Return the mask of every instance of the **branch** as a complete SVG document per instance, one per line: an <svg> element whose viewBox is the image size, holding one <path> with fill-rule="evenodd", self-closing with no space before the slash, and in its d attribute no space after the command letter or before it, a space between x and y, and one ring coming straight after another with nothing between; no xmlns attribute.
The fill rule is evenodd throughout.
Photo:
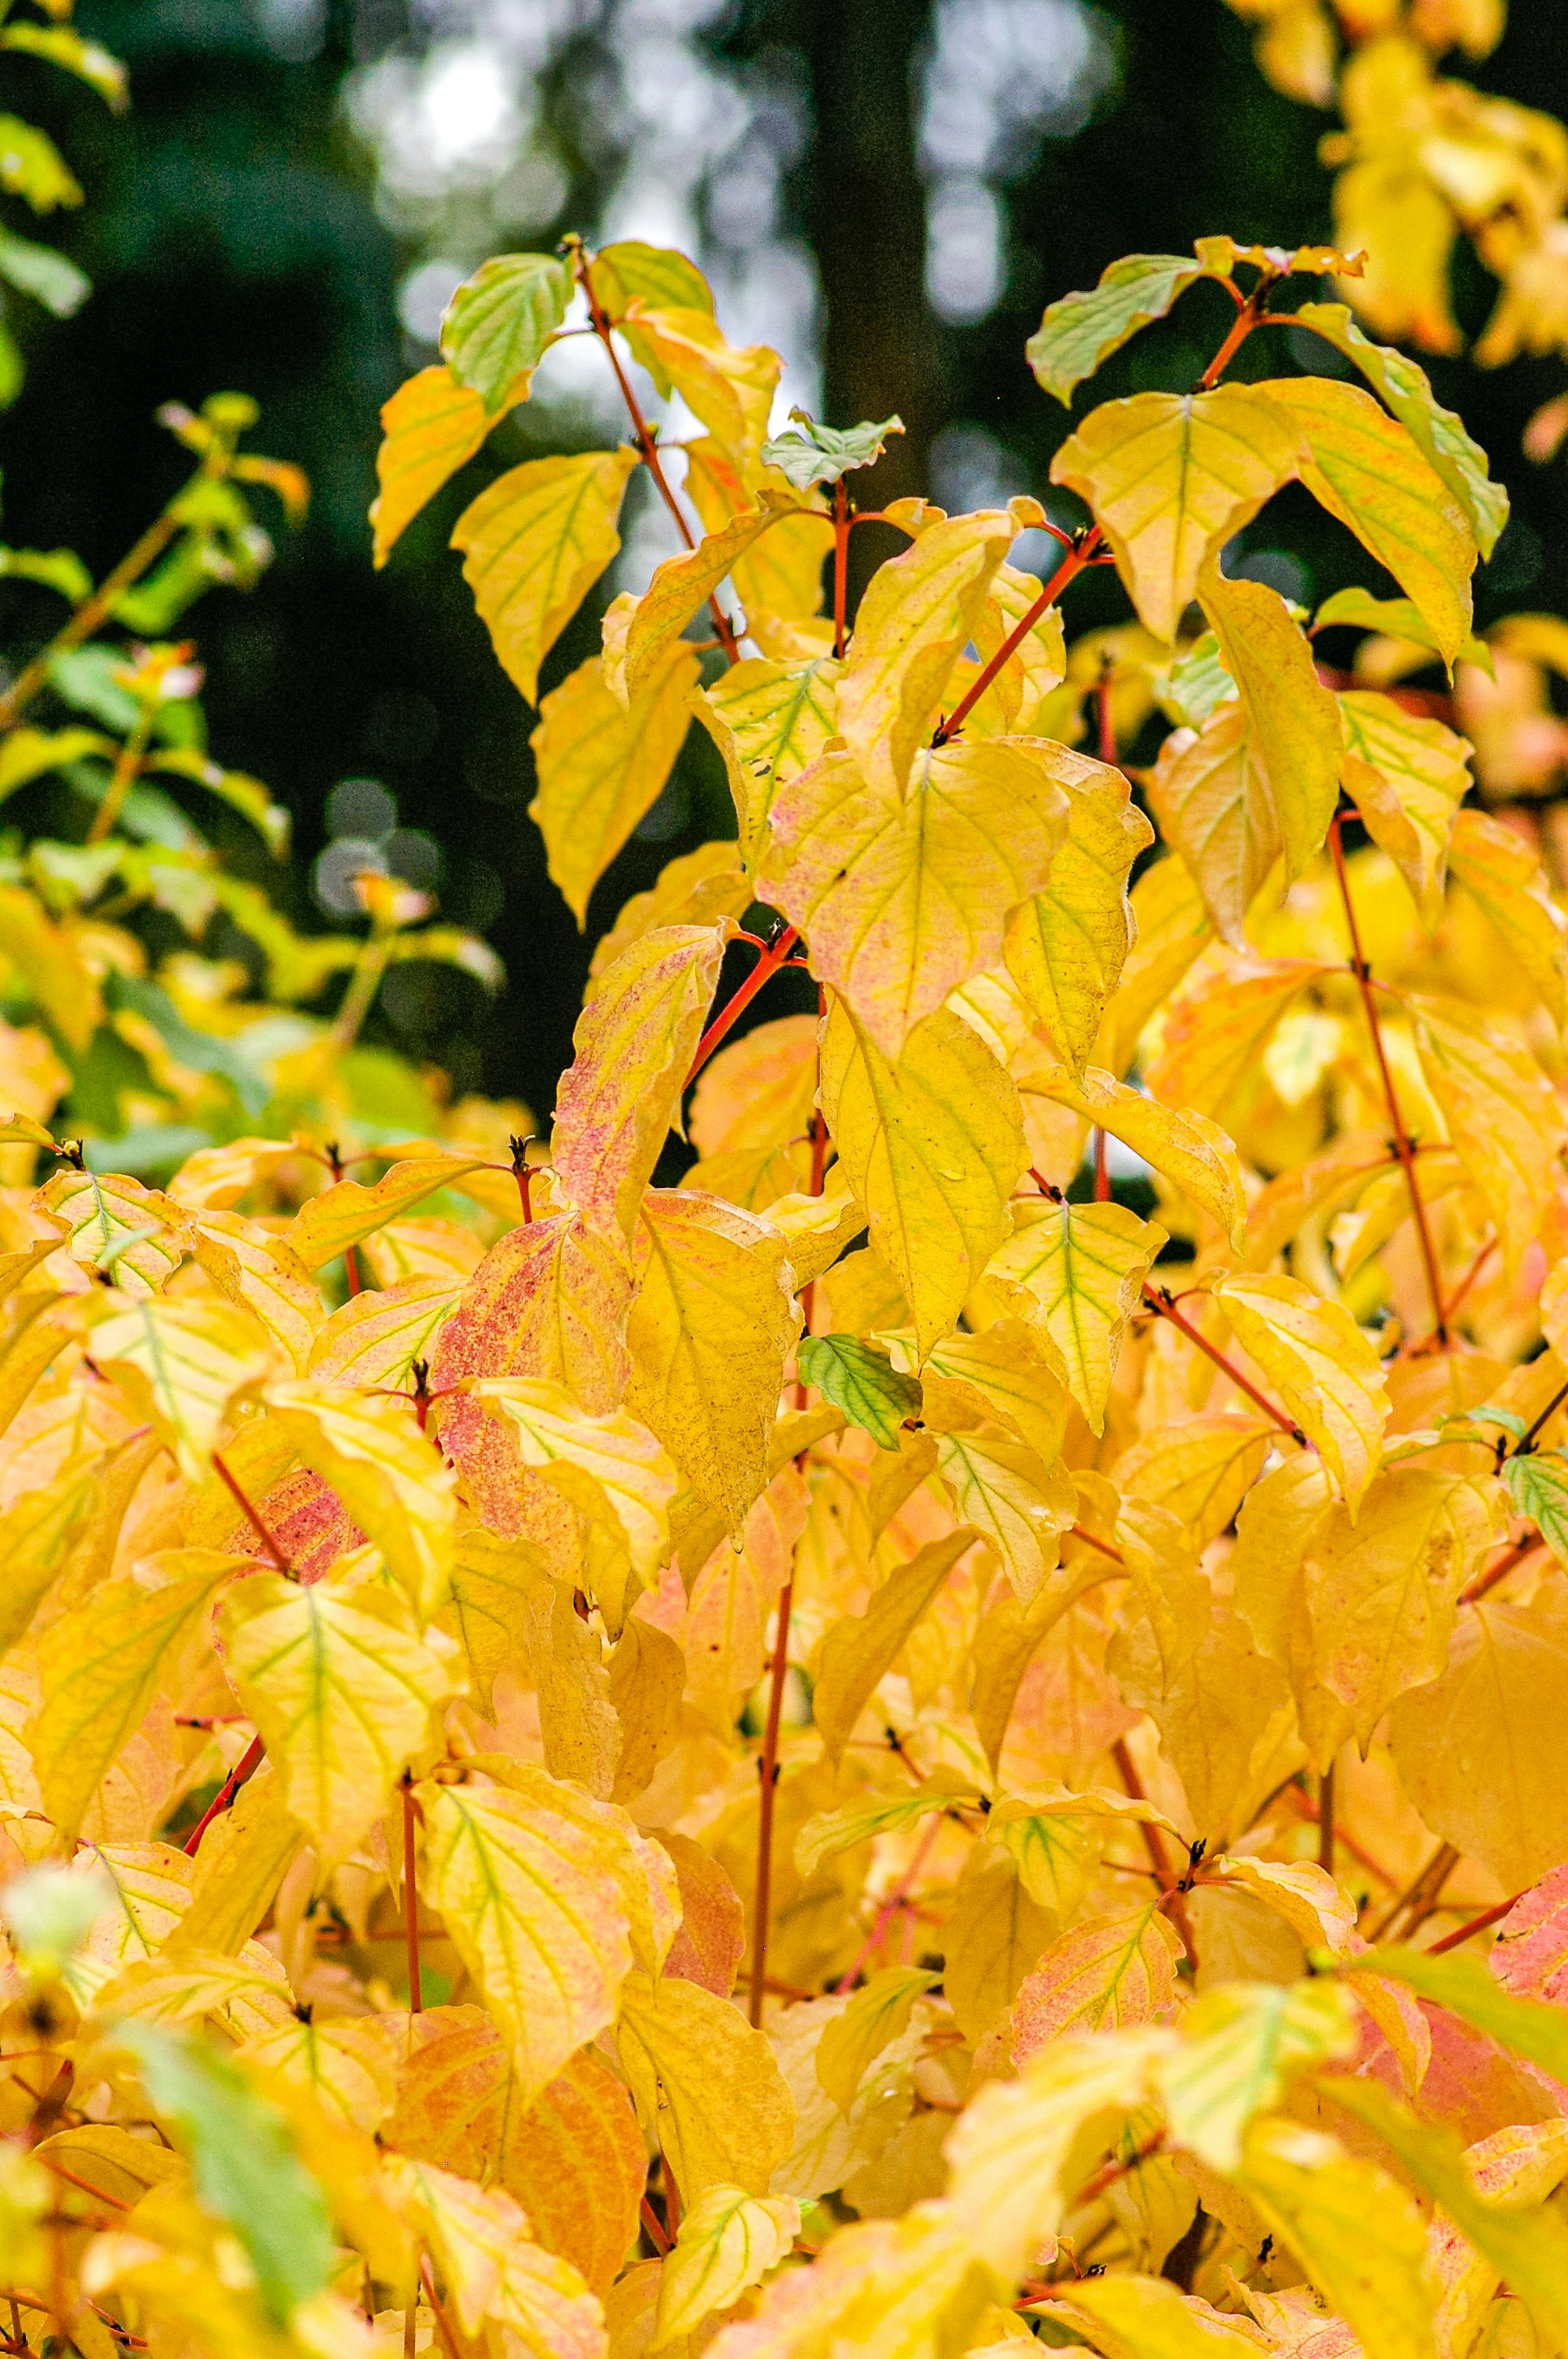
<svg viewBox="0 0 1568 2359"><path fill-rule="evenodd" d="M930 742L938 748L957 735L978 701L1071 580L1096 560L1101 535L1098 526L1093 526L1074 546L1003 643L984 666L953 713L938 724Z"/></svg>
<svg viewBox="0 0 1568 2359"><path fill-rule="evenodd" d="M1169 1294L1145 1281L1142 1291L1144 1299L1159 1315L1168 1320L1197 1348L1227 1375L1281 1430L1303 1448L1309 1446L1305 1434L1277 1407L1176 1308Z"/></svg>
<svg viewBox="0 0 1568 2359"><path fill-rule="evenodd" d="M752 973L706 1029L698 1042L685 1084L688 1087L763 985L785 962L798 937L795 928L786 926L759 960Z"/></svg>

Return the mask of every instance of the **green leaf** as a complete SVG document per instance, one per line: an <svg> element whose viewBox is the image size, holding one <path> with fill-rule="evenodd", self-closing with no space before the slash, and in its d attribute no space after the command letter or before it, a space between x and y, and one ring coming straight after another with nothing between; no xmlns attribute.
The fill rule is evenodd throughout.
<svg viewBox="0 0 1568 2359"><path fill-rule="evenodd" d="M453 295L441 322L441 353L460 382L482 395L487 415L495 415L526 395L529 380L549 340L564 316L571 293L571 277L565 263L548 255L524 254L492 256Z"/></svg>
<svg viewBox="0 0 1568 2359"><path fill-rule="evenodd" d="M1047 308L1040 326L1025 345L1026 357L1042 388L1067 405L1074 388L1142 327L1166 315L1180 294L1202 277L1216 275L1194 257L1134 254L1110 264L1093 290L1070 293Z"/></svg>
<svg viewBox="0 0 1568 2359"><path fill-rule="evenodd" d="M246 819L262 836L274 858L284 859L288 850L291 828L290 813L273 800L269 791L262 782L242 772L227 770L193 748L171 748L150 760L148 768L185 778L203 787Z"/></svg>
<svg viewBox="0 0 1568 2359"><path fill-rule="evenodd" d="M1309 303L1294 315L1298 324L1323 337L1355 364L1411 435L1433 468L1464 509L1483 558L1489 558L1509 516L1508 491L1489 478L1487 454L1470 437L1459 417L1437 403L1426 373L1408 355L1368 340L1344 304Z"/></svg>
<svg viewBox="0 0 1568 2359"><path fill-rule="evenodd" d="M1153 684L1162 708L1175 723L1199 731L1221 705L1237 695L1237 685L1221 658L1217 634L1207 631L1162 673L1155 675Z"/></svg>
<svg viewBox="0 0 1568 2359"><path fill-rule="evenodd" d="M218 1076L229 1082L247 1115L257 1115L272 1095L271 1082L227 1038L200 1031L188 1024L168 995L157 985L115 973L105 980L105 999L112 1007L127 1009L151 1024L174 1059L195 1071Z"/></svg>
<svg viewBox="0 0 1568 2359"><path fill-rule="evenodd" d="M920 1818L959 1803L979 1804L979 1792L973 1786L958 1781L952 1784L935 1782L910 1791L868 1795L832 1811L819 1813L807 1821L795 1841L795 1864L803 1877L811 1878L822 1862L872 1838L908 1826Z"/></svg>
<svg viewBox="0 0 1568 2359"><path fill-rule="evenodd" d="M1504 1460L1500 1472L1516 1512L1535 1521L1541 1535L1561 1562L1568 1563L1568 1464L1554 1453L1541 1454L1512 1454Z"/></svg>
<svg viewBox="0 0 1568 2359"><path fill-rule="evenodd" d="M1568 2081L1568 2009L1513 1995L1498 1984L1481 1958L1462 1951L1441 1956L1407 1947L1379 1951L1354 1962L1371 1966L1379 1977L1402 1984L1422 1997L1439 2005L1559 2081Z"/></svg>
<svg viewBox="0 0 1568 2359"><path fill-rule="evenodd" d="M875 1974L852 1997L842 2014L825 2026L816 2049L816 2068L819 2085L846 2115L849 2113L867 2071L879 2054L906 2031L917 2001L943 1978L937 1971L913 1967L888 1969Z"/></svg>
<svg viewBox="0 0 1568 2359"><path fill-rule="evenodd" d="M31 581L56 591L74 606L83 603L92 591L92 577L81 559L67 548L48 551L0 548L0 577Z"/></svg>
<svg viewBox="0 0 1568 2359"><path fill-rule="evenodd" d="M1416 606L1408 599L1379 599L1362 588L1350 587L1333 594L1317 609L1313 626L1314 632L1335 625L1357 627L1404 640L1441 655L1436 637ZM1490 675L1494 672L1492 651L1486 642L1471 636L1459 649L1460 659L1476 664Z"/></svg>
<svg viewBox="0 0 1568 2359"><path fill-rule="evenodd" d="M879 423L863 422L847 429L835 429L812 420L807 413L798 408L791 411L792 429L762 444L761 455L764 463L778 467L795 489L803 492L820 483L836 482L847 473L870 466L881 456L889 437L904 431L902 420L895 415Z"/></svg>
<svg viewBox="0 0 1568 2359"><path fill-rule="evenodd" d="M713 316L714 303L711 290L700 269L679 251L632 240L616 242L601 249L589 266L589 280L593 297L613 323L624 316L633 300L654 310L693 310Z"/></svg>
<svg viewBox="0 0 1568 2359"><path fill-rule="evenodd" d="M127 103L127 78L124 65L108 50L65 25L45 27L30 23L16 23L0 29L0 48L21 51L41 58L74 75L98 92L116 112Z"/></svg>
<svg viewBox="0 0 1568 2359"><path fill-rule="evenodd" d="M0 114L0 188L24 198L35 212L47 212L60 205L72 206L81 203L83 192L53 143L44 132L11 114Z"/></svg>
<svg viewBox="0 0 1568 2359"><path fill-rule="evenodd" d="M1239 1983L1210 1990L1189 2010L1184 2025L1185 2038L1162 2068L1162 2087L1171 2130L1177 2140L1218 2170L1234 2170L1241 2158L1245 2128L1256 2114L1277 2104L1290 2071L1355 2049L1355 2009L1343 1989L1321 1981L1281 1986L1266 1983Z"/></svg>
<svg viewBox="0 0 1568 2359"><path fill-rule="evenodd" d="M917 1380L895 1372L886 1353L849 1335L834 1334L803 1340L797 1350L797 1366L801 1380L816 1387L853 1424L871 1433L882 1450L897 1450L899 1431L906 1420L921 1415L922 1389Z"/></svg>
<svg viewBox="0 0 1568 2359"><path fill-rule="evenodd" d="M39 302L57 318L71 317L91 292L91 281L72 262L56 250L0 229L0 277Z"/></svg>
<svg viewBox="0 0 1568 2359"><path fill-rule="evenodd" d="M281 2114L258 2095L233 2064L200 2040L176 2036L146 2021L128 2020L118 2025L115 2038L135 2055L151 2103L174 2127L189 2158L197 2197L231 2224L255 2270L258 2290L269 2316L283 2326L295 2308L325 2290L331 2264L331 2231L322 2192L294 2154Z"/></svg>

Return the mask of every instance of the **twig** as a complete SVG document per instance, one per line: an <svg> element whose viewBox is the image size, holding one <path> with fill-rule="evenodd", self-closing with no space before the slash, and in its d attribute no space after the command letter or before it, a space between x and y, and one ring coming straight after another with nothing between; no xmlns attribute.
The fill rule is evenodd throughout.
<svg viewBox="0 0 1568 2359"><path fill-rule="evenodd" d="M1162 1832L1146 1819L1139 1823L1152 1871L1161 1886L1162 1901L1169 1903L1169 1913L1195 1971L1197 1960L1185 1900L1169 1859ZM1124 1738L1118 1738L1111 1748L1111 1756L1127 1794L1135 1801L1147 1801L1147 1795Z"/></svg>
<svg viewBox="0 0 1568 2359"><path fill-rule="evenodd" d="M436 2325L447 2351L449 2359L466 2359L436 2292L428 2258L422 2258L420 2264L420 2279Z"/></svg>
<svg viewBox="0 0 1568 2359"><path fill-rule="evenodd" d="M1484 1597L1533 1552L1546 1544L1537 1533L1530 1533L1509 1548L1494 1564L1478 1574L1461 1591L1458 1603L1472 1605Z"/></svg>
<svg viewBox="0 0 1568 2359"><path fill-rule="evenodd" d="M240 1788L258 1768L265 1756L265 1748L260 1735L255 1736L182 1846L187 1856L195 1856L209 1825L220 1815L231 1808Z"/></svg>
<svg viewBox="0 0 1568 2359"><path fill-rule="evenodd" d="M940 1832L946 1813L936 1812L902 1875L878 1908L873 1923L854 1959L834 1987L836 1996L850 1992L896 1916L911 1894Z"/></svg>
<svg viewBox="0 0 1568 2359"><path fill-rule="evenodd" d="M784 966L798 938L795 928L786 926L759 960L751 973L705 1030L698 1042L686 1082L688 1087L749 1005L773 975Z"/></svg>
<svg viewBox="0 0 1568 2359"><path fill-rule="evenodd" d="M1418 1873L1413 1881L1385 1913L1376 1928L1368 1937L1374 1944L1383 1940L1397 1922L1409 1912L1411 1921L1405 1929L1407 1936L1435 1905L1444 1883L1461 1856L1456 1848L1445 1843L1440 1844Z"/></svg>
<svg viewBox="0 0 1568 2359"><path fill-rule="evenodd" d="M834 633L833 652L835 658L842 658L845 649L846 631L847 565L850 524L846 482L841 475L835 484L834 505L835 547L834 553Z"/></svg>
<svg viewBox="0 0 1568 2359"><path fill-rule="evenodd" d="M659 2221L648 2198L645 2194L640 2201L639 2214L642 2223L657 2253L661 2257L671 2249L671 2240Z"/></svg>
<svg viewBox="0 0 1568 2359"><path fill-rule="evenodd" d="M1336 1789L1336 1766L1332 1759L1321 1775L1318 1802L1318 1864L1321 1869L1332 1878L1335 1873L1336 1845L1335 1817Z"/></svg>
<svg viewBox="0 0 1568 2359"><path fill-rule="evenodd" d="M1096 560L1101 536L1099 527L1094 526L1076 542L993 656L987 661L952 714L939 723L932 737L932 746L942 746L957 735L976 703L1071 580Z"/></svg>
<svg viewBox="0 0 1568 2359"><path fill-rule="evenodd" d="M1446 1349L1449 1339L1439 1266L1417 1174L1413 1145L1405 1126L1381 1033L1369 964L1364 952L1346 875L1340 833L1341 817L1337 812L1330 824L1327 839L1351 946L1351 970L1357 983L1372 1042L1392 1132L1392 1142L1404 1173L1430 1296L1434 1337Z"/></svg>
<svg viewBox="0 0 1568 2359"><path fill-rule="evenodd" d="M1523 1895L1518 1894L1492 1906L1431 1945L1426 1954L1433 1955L1443 1954L1459 1946L1472 1936L1487 1929L1509 1914Z"/></svg>
<svg viewBox="0 0 1568 2359"><path fill-rule="evenodd" d="M1266 1414L1278 1428L1301 1446L1308 1446L1305 1434L1178 1310L1169 1293L1145 1281L1142 1290L1143 1299L1160 1317L1167 1319Z"/></svg>
<svg viewBox="0 0 1568 2359"><path fill-rule="evenodd" d="M295 1578L294 1571L276 1539L220 1453L214 1451L212 1462L214 1470L229 1491L261 1539L277 1570L287 1578Z"/></svg>
<svg viewBox="0 0 1568 2359"><path fill-rule="evenodd" d="M779 1737L784 1688L787 1672L787 1654L794 1585L793 1573L779 1593L775 1641L770 1671L770 1692L762 1754L759 1759L759 1827L753 1909L749 2019L753 2027L762 2026L771 1915L771 1891Z"/></svg>
<svg viewBox="0 0 1568 2359"><path fill-rule="evenodd" d="M411 1777L406 1768L402 1781L404 1843L404 1907L410 2012L416 2015L422 2011L422 2000L416 1870L416 1810Z"/></svg>
<svg viewBox="0 0 1568 2359"><path fill-rule="evenodd" d="M46 648L23 669L8 690L0 699L0 729L8 728L46 682L55 658L85 642L108 617L115 603L159 557L180 528L177 518L167 507L96 590L78 608Z"/></svg>

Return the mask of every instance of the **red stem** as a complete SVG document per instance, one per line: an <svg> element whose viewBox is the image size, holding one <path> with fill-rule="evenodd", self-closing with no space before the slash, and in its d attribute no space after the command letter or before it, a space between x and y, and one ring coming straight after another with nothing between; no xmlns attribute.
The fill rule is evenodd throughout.
<svg viewBox="0 0 1568 2359"><path fill-rule="evenodd" d="M1267 274L1260 278L1242 305L1225 339L1199 382L1199 392L1211 390L1236 353L1254 329L1270 321L1271 316L1263 313L1263 302L1278 283L1278 274Z"/></svg>
<svg viewBox="0 0 1568 2359"><path fill-rule="evenodd" d="M1099 527L1094 525L1068 553L1016 625L981 670L952 714L943 721L933 734L932 745L938 747L955 737L976 703L1070 581L1094 560L1101 538Z"/></svg>
<svg viewBox="0 0 1568 2359"><path fill-rule="evenodd" d="M645 2194L640 2201L640 2219L658 2256L662 2257L671 2249L671 2242Z"/></svg>
<svg viewBox="0 0 1568 2359"><path fill-rule="evenodd" d="M845 648L846 626L847 562L850 526L846 483L841 475L835 485L834 522L835 527L834 579L834 657L841 658Z"/></svg>
<svg viewBox="0 0 1568 2359"><path fill-rule="evenodd" d="M410 2012L416 2015L423 2010L417 1914L418 1908L416 1867L415 1805L411 1779L406 1770L402 1784L404 1842L404 1896L406 1939Z"/></svg>
<svg viewBox="0 0 1568 2359"><path fill-rule="evenodd" d="M752 1927L752 1949L749 2019L753 2027L762 2026L771 1913L771 1890L778 1745L793 1597L793 1572L779 1594L775 1642L771 1668L769 1702L762 1753L759 1762L759 1831Z"/></svg>
<svg viewBox="0 0 1568 2359"><path fill-rule="evenodd" d="M1110 1201L1112 1193L1107 1159L1107 1135L1103 1127L1097 1127L1094 1133L1094 1201L1098 1202Z"/></svg>
<svg viewBox="0 0 1568 2359"><path fill-rule="evenodd" d="M258 1535L278 1571L287 1578L295 1578L293 1569L277 1541L219 1452L214 1451L212 1462L215 1471Z"/></svg>
<svg viewBox="0 0 1568 2359"><path fill-rule="evenodd" d="M835 1996L850 1992L896 1916L908 1898L940 1832L946 1812L936 1812L904 1871L879 1908L869 1932L852 1962L835 1986Z"/></svg>
<svg viewBox="0 0 1568 2359"><path fill-rule="evenodd" d="M1280 1430L1299 1444L1306 1446L1306 1436L1221 1352L1212 1344L1163 1292L1145 1281L1142 1297L1159 1315L1167 1319L1236 1384Z"/></svg>
<svg viewBox="0 0 1568 2359"><path fill-rule="evenodd" d="M688 1087L744 1011L773 973L784 963L798 937L795 928L786 926L769 950L762 955L752 972L711 1022L700 1038L686 1082Z"/></svg>
<svg viewBox="0 0 1568 2359"><path fill-rule="evenodd" d="M1509 1913L1522 1895L1517 1894L1511 1897L1496 1904L1431 1945L1427 1954L1432 1955L1443 1954L1457 1947L1476 1933L1484 1930Z"/></svg>
<svg viewBox="0 0 1568 2359"><path fill-rule="evenodd" d="M1434 1336L1444 1348L1449 1341L1438 1264L1417 1176L1413 1144L1404 1125L1380 1030L1369 965L1365 957L1348 885L1340 834L1340 818L1337 812L1329 826L1328 842L1352 949L1351 964L1368 1026L1392 1130L1394 1147L1405 1177L1431 1300Z"/></svg>
<svg viewBox="0 0 1568 2359"><path fill-rule="evenodd" d="M215 1819L232 1806L240 1788L258 1768L265 1754L261 1738L257 1735L252 1742L184 1843L183 1850L186 1855L195 1857L207 1829Z"/></svg>
<svg viewBox="0 0 1568 2359"><path fill-rule="evenodd" d="M1162 1897L1169 1902L1169 1912L1195 1968L1196 1962L1188 1913L1160 1830L1146 1819L1139 1823L1152 1869L1162 1888ZM1111 1748L1111 1756L1129 1798L1136 1801L1147 1801L1147 1795L1124 1738L1119 1738Z"/></svg>

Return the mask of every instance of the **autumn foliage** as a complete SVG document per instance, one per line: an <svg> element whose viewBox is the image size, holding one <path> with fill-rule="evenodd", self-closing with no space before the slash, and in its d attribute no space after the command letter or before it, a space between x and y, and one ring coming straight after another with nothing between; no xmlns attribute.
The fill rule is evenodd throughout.
<svg viewBox="0 0 1568 2359"><path fill-rule="evenodd" d="M24 720L136 589L252 529L244 486L303 496L290 471L243 453L243 407L171 416L198 473L135 569L94 594L5 701L0 788L76 776L93 821L0 885L9 1014L0 1243L0 1905L9 1932L0 2093L0 2342L14 2358L368 2359L376 2347L460 2359L956 2359L1033 2339L1135 2359L1255 2350L1321 2359L1527 2359L1568 2350L1568 1454L1567 923L1526 806L1568 629L1535 616L1474 636L1470 585L1508 514L1484 456L1411 359L1368 334L1360 255L1211 237L1188 256L1133 255L1048 310L1027 356L1044 395L1071 404L1106 357L1201 285L1223 322L1199 386L1083 406L1052 472L1081 513L875 505L876 458L899 422L770 428L778 356L728 342L693 263L639 244L493 258L453 299L442 353L386 407L376 557L517 405L568 325L591 332L626 402L627 441L512 467L462 513L453 540L500 659L522 693L617 552L621 503L641 471L686 545L605 614L601 648L540 699L535 818L578 919L698 724L724 759L737 833L674 861L600 942L547 1140L519 1109L465 1101L401 1136L359 1028L395 960L487 961L391 878L364 877L365 935L300 938L204 847L149 845L136 797L161 779L215 793L282 845L266 794L178 738L190 650L164 639L105 658L94 723ZM65 1067L112 1020L152 1078L142 1121L204 1120L214 1135L155 1188L49 1126ZM1221 554L1289 484L1335 517L1384 580L1304 614ZM261 1005L185 951L152 979L135 925L149 907L247 928L270 980ZM1068 638L1076 578L1114 566L1130 619ZM631 361L703 429L666 447L638 407ZM849 612L851 536L874 519L893 547ZM818 1012L771 1013L769 985L806 975Z"/></svg>

